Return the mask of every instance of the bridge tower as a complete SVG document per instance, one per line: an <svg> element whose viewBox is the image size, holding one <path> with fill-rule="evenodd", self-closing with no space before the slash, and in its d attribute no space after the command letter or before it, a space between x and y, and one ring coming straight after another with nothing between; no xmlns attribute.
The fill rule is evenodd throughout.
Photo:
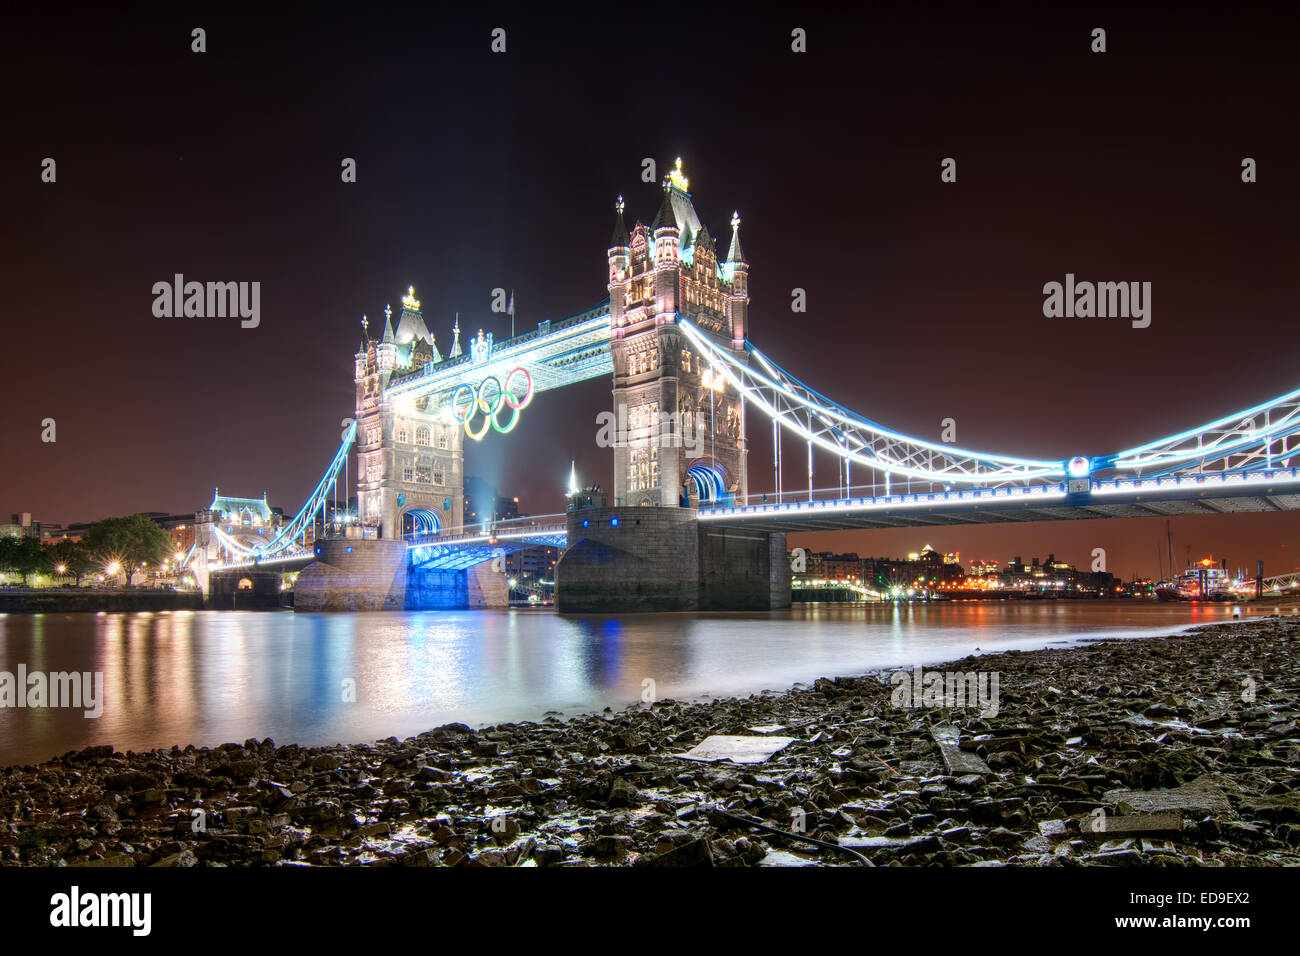
<svg viewBox="0 0 1300 956"><path fill-rule="evenodd" d="M614 234L608 253L614 412L617 423L614 488L616 505L692 506L747 493L745 410L742 396L692 351L676 325L679 317L686 317L721 346L743 355L748 315L748 267L739 243L739 216L733 214L731 243L725 260L720 261L714 240L697 215L679 159L664 181L664 194L658 213L649 228L638 222L629 234L623 219L624 200L619 196Z"/></svg>
<svg viewBox="0 0 1300 956"><path fill-rule="evenodd" d="M412 287L402 301L402 311L396 333L391 325L391 309L386 307L383 335L376 341L363 317L366 334L355 357L357 481L358 513L361 524L383 538L395 539L412 532L434 532L463 524L463 458L462 429L436 396L404 401L387 397L388 384L422 373L425 365L444 360L423 319ZM460 355L458 327L450 358Z"/></svg>

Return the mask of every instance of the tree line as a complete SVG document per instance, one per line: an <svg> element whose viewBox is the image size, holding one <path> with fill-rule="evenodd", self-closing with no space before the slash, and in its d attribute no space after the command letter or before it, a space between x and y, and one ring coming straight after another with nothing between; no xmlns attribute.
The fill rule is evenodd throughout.
<svg viewBox="0 0 1300 956"><path fill-rule="evenodd" d="M123 575L128 586L132 576L144 567L158 567L171 551L171 541L167 532L146 515L138 514L127 517L109 518L92 525L80 540L60 539L47 543L31 537L0 536L0 571L21 575L23 586L27 586L29 576L47 574L74 579L79 587L83 578L92 574Z"/></svg>

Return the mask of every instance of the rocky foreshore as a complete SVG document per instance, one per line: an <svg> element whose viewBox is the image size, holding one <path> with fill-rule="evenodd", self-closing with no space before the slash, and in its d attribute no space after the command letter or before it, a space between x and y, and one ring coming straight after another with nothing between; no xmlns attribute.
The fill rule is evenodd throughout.
<svg viewBox="0 0 1300 956"><path fill-rule="evenodd" d="M41 765L0 769L0 862L8 866L379 865L417 866L614 865L650 866L855 865L1300 865L1300 621L1275 618L1157 639L1096 641L1081 647L983 655L925 670L998 674L997 711L900 705L890 673L819 681L787 692L692 704L663 700L617 712L477 729L454 723L405 740L332 747L276 746L271 740L126 754L102 746L68 754ZM758 764L701 763L678 756L712 735L785 735L796 740Z"/></svg>

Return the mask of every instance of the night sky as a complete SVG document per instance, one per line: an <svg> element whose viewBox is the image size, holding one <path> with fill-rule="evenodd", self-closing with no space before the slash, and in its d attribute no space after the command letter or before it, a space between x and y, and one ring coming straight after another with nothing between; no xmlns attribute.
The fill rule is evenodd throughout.
<svg viewBox="0 0 1300 956"><path fill-rule="evenodd" d="M520 332L602 301L615 196L626 196L629 224L654 218L661 190L640 180L642 158L682 159L700 218L724 242L736 208L751 269L751 339L784 367L861 414L910 434L938 440L941 419L954 417L960 446L1031 457L1105 454L1202 423L1300 386L1295 340L1300 182L1295 24L1250 9L1043 10L909 4L776 15L736 2L702 13L689 5L538 15L503 7L231 13L227 6L6 17L0 43L4 388L0 519L20 510L57 523L139 511L189 512L209 502L214 486L296 511L328 462L353 403L353 361L365 312L375 328L412 284L444 354L457 310L465 340L480 328L506 336L510 318L489 311L494 287L514 289ZM612 454L595 446L596 413L611 406L609 381L601 380L535 398L516 433L469 448L466 466L535 513L558 512L571 458L582 480L612 486ZM1118 574L1154 574L1165 522L1154 519L813 535L790 543L895 556L926 544L970 558L1056 555L1083 565L1100 545ZM1267 574L1290 570L1300 516L1175 519L1174 557L1227 557L1232 568L1264 558ZM1151 281L1152 325L1136 330L1125 319L1044 319L1042 286L1069 273L1093 281ZM261 281L261 327L242 330L237 319L154 318L152 285L180 272L197 281ZM772 487L770 428L751 419L750 490ZM806 485L798 453L791 455L786 487ZM790 52L792 28L808 30L808 54ZM1106 28L1108 53L1090 53L1092 27ZM942 158L957 159L958 183L940 183ZM342 158L357 159L358 183L340 182ZM791 314L792 288L807 290L808 313ZM507 53L490 53L490 31L507 29ZM1258 161L1258 183L1241 182L1242 157ZM193 27L207 29L207 53L190 52ZM57 443L41 442L41 419L57 420ZM57 183L39 180L45 156L57 160ZM835 467L821 461L818 485L835 485Z"/></svg>

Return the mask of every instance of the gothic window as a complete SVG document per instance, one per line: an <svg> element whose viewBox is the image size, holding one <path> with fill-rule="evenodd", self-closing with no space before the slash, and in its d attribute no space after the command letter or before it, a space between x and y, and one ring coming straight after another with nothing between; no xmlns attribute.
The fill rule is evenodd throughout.
<svg viewBox="0 0 1300 956"><path fill-rule="evenodd" d="M431 483L432 476L432 472L427 464L418 464L415 468L415 481L418 483Z"/></svg>
<svg viewBox="0 0 1300 956"><path fill-rule="evenodd" d="M397 431L397 443L408 443L409 439L407 427L405 423L399 423Z"/></svg>
<svg viewBox="0 0 1300 956"><path fill-rule="evenodd" d="M413 465L408 465L403 467L403 480L406 482L413 482L415 479L415 470Z"/></svg>
<svg viewBox="0 0 1300 956"><path fill-rule="evenodd" d="M444 474L440 471L433 471L433 483L440 486L444 484Z"/></svg>
<svg viewBox="0 0 1300 956"><path fill-rule="evenodd" d="M426 446L430 446L431 442L431 434L428 426L420 426L416 428L415 436L417 445Z"/></svg>
<svg viewBox="0 0 1300 956"><path fill-rule="evenodd" d="M682 370L685 372L691 372L691 354L688 350L682 349Z"/></svg>
<svg viewBox="0 0 1300 956"><path fill-rule="evenodd" d="M446 450L448 447L448 438L444 435L440 435L438 438L437 447L442 450Z"/></svg>

